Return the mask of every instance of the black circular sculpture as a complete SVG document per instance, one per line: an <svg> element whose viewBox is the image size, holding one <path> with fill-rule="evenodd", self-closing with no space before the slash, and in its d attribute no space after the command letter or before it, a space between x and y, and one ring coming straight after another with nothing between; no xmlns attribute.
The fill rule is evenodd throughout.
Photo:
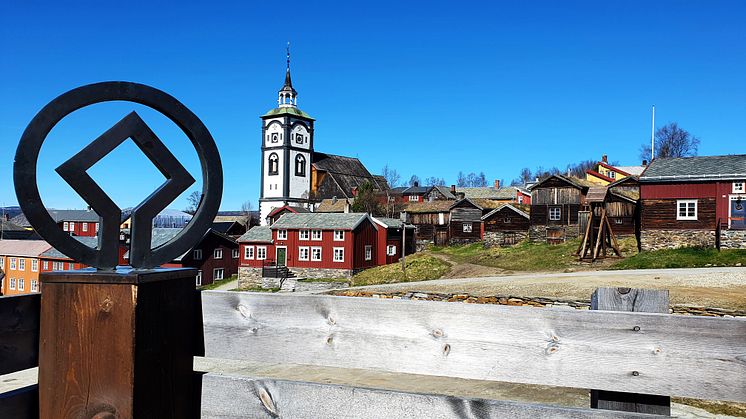
<svg viewBox="0 0 746 419"><path fill-rule="evenodd" d="M24 132L16 152L14 167L14 183L19 205L32 227L56 249L78 262L102 269L114 269L118 261L119 229L122 211L85 171L130 137L166 178L166 182L131 211L130 265L135 268L153 268L173 260L186 252L199 241L210 227L219 208L223 189L222 166L218 150L213 138L199 118L175 98L155 88L131 82L102 82L77 88L63 94L46 105L32 120ZM126 101L141 104L157 110L179 126L195 147L200 160L203 180L202 199L191 222L170 241L151 250L152 219L196 181L192 177L134 110L55 170L100 216L99 241L97 250L86 246L69 235L58 226L43 205L37 185L37 162L42 145L49 133L58 122L71 113L86 106L109 101Z"/></svg>

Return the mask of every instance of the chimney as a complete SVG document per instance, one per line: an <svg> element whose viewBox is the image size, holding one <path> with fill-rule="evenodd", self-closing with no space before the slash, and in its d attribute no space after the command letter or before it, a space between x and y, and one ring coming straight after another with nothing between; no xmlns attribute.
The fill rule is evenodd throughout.
<svg viewBox="0 0 746 419"><path fill-rule="evenodd" d="M608 164L608 158L606 154L602 155L602 162Z"/></svg>
<svg viewBox="0 0 746 419"><path fill-rule="evenodd" d="M647 160L642 160L642 166L647 166L648 162Z"/></svg>
<svg viewBox="0 0 746 419"><path fill-rule="evenodd" d="M500 181L499 179L495 179L494 183L494 187L495 189L499 189L500 187Z"/></svg>
<svg viewBox="0 0 746 419"><path fill-rule="evenodd" d="M452 184L450 187L450 192L455 195L456 191L456 185Z"/></svg>
<svg viewBox="0 0 746 419"><path fill-rule="evenodd" d="M417 181L413 182L413 187L419 187L419 183L420 182Z"/></svg>

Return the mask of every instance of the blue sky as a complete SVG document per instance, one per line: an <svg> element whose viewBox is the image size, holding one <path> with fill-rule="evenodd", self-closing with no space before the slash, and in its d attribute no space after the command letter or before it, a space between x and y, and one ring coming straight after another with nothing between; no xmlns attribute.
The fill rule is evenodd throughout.
<svg viewBox="0 0 746 419"><path fill-rule="evenodd" d="M196 113L211 131L222 154L225 178L222 210L237 209L247 200L258 206L261 114L273 107L283 80L286 41L292 41L293 81L299 93L299 107L316 118L316 150L359 157L373 173L387 164L400 172L403 178L437 176L453 184L459 171L485 172L488 179L513 179L523 167L564 167L569 163L606 155L624 165L639 164L639 148L650 136L650 106L655 103L657 126L674 120L701 139L700 155L746 153L746 1L483 2L203 2L88 2L4 2L0 9L0 127L0 205L16 204L12 183L12 159L20 134L36 112L51 99L76 86L106 80L126 80L149 84L172 94ZM74 113L54 129L43 148L39 168L40 190L47 206L59 208L84 207L83 202L52 170L134 108L198 180L200 176L195 152L184 135L166 119L140 106L112 103ZM123 208L137 204L164 180L132 143L128 143L90 171ZM172 207L185 208L187 191Z"/></svg>

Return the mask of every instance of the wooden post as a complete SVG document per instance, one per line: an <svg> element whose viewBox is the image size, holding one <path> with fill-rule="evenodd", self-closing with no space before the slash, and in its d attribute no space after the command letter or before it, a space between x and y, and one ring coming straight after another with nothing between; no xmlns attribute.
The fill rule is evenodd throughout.
<svg viewBox="0 0 746 419"><path fill-rule="evenodd" d="M42 273L41 330L40 335L39 374L40 418L125 418L129 417L192 418L200 413L194 407L193 353L200 340L194 323L198 309L194 281L195 269L159 269L138 271L130 269L117 271L75 271Z"/></svg>
<svg viewBox="0 0 746 419"><path fill-rule="evenodd" d="M658 290L619 288L598 288L592 295L591 310L623 311L638 312L669 313L669 295L668 290ZM591 390L591 407L599 409L666 415L670 417L670 396L665 396L595 390Z"/></svg>

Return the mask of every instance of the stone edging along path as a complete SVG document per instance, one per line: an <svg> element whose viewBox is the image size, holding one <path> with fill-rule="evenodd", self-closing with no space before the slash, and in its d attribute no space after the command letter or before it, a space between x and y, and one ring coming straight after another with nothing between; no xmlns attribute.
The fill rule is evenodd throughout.
<svg viewBox="0 0 746 419"><path fill-rule="evenodd" d="M330 291L330 295L358 297L422 300L436 301L459 302L477 304L493 304L519 306L550 307L564 307L581 310L590 310L590 300L567 300L539 297L523 297L506 295L484 296L473 296L463 293L451 294L416 292L402 292L382 293L352 290ZM746 310L735 310L696 306L674 305L669 308L669 313L683 315L693 315L719 317L746 317Z"/></svg>

